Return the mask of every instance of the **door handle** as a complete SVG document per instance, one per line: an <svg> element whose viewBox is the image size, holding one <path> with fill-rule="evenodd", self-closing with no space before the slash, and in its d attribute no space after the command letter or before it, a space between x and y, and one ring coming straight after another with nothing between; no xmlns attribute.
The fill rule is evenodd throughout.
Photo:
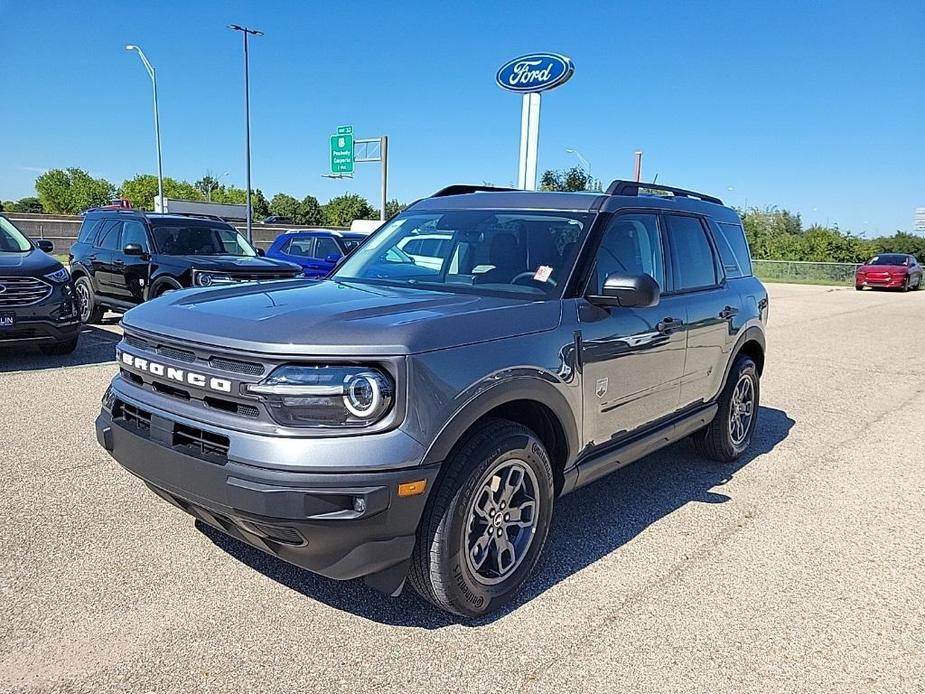
<svg viewBox="0 0 925 694"><path fill-rule="evenodd" d="M124 259L118 258L113 261L114 266L115 265L123 266L125 263Z"/></svg>
<svg viewBox="0 0 925 694"><path fill-rule="evenodd" d="M97 260L97 256L95 254L93 255L88 256L88 260L92 261L96 261Z"/></svg>
<svg viewBox="0 0 925 694"><path fill-rule="evenodd" d="M719 316L722 319L727 319L733 317L738 314L739 310L738 308L728 305L720 311Z"/></svg>
<svg viewBox="0 0 925 694"><path fill-rule="evenodd" d="M656 323L656 330L661 333L666 335L679 328L683 323L682 319L671 317L667 317Z"/></svg>

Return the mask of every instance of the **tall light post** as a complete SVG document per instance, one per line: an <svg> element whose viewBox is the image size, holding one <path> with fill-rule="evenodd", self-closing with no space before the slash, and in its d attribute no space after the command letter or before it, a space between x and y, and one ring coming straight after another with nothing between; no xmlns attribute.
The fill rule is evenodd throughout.
<svg viewBox="0 0 925 694"><path fill-rule="evenodd" d="M161 147L159 129L159 116L156 75L155 69L150 63L139 46L129 44L125 47L127 51L133 51L137 52L152 82L154 115L157 161L158 189L158 200L162 210L163 208L163 181ZM159 206L155 204L155 209Z"/></svg>
<svg viewBox="0 0 925 694"><path fill-rule="evenodd" d="M243 36L245 91L245 107L246 141L245 153L246 157L246 222L247 240L252 243L252 221L251 198L251 155L250 130L249 83L248 36L264 36L262 31L234 24L228 27L232 30L241 32Z"/></svg>
<svg viewBox="0 0 925 694"><path fill-rule="evenodd" d="M584 158L581 153L574 149L567 148L565 151L567 153L575 155L579 162L583 170L587 172L589 180L591 177L591 169L590 164L587 159Z"/></svg>
<svg viewBox="0 0 925 694"><path fill-rule="evenodd" d="M207 192L208 201L211 202L212 191L220 187L220 181L225 177L229 176L229 172L225 172L218 177L213 179L214 183L210 183L209 188Z"/></svg>

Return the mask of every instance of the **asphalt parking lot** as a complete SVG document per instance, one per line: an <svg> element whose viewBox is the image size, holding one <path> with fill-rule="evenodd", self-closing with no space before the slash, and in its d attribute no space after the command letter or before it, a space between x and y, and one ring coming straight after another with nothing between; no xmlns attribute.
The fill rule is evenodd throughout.
<svg viewBox="0 0 925 694"><path fill-rule="evenodd" d="M511 609L478 623L457 623L426 605L410 590L392 600L355 583L340 584L305 573L195 524L190 517L156 498L98 448L92 427L101 394L116 368L111 362L117 325L89 329L77 354L63 359L0 351L0 514L0 691L173 692L488 691L924 691L925 679L925 291L906 294L770 284L772 302L760 419L750 455L726 467L700 460L685 441L559 501L544 564Z"/></svg>

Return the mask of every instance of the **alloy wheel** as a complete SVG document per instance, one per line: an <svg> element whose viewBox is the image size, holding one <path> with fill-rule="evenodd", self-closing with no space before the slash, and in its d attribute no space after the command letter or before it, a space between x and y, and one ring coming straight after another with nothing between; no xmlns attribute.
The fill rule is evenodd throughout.
<svg viewBox="0 0 925 694"><path fill-rule="evenodd" d="M81 282L76 285L76 289L79 301L80 319L82 323L86 323L89 321L92 309L91 306L92 301L88 289L84 283Z"/></svg>
<svg viewBox="0 0 925 694"><path fill-rule="evenodd" d="M741 375L733 391L729 417L729 433L734 447L740 447L748 437L754 415L755 403L755 391L753 379L750 374L745 373Z"/></svg>
<svg viewBox="0 0 925 694"><path fill-rule="evenodd" d="M516 571L526 556L535 536L539 517L539 485L535 474L528 464L521 460L512 459L503 461L489 470L483 478L469 509L465 541L466 562L474 578L481 583L493 586L503 581Z"/></svg>

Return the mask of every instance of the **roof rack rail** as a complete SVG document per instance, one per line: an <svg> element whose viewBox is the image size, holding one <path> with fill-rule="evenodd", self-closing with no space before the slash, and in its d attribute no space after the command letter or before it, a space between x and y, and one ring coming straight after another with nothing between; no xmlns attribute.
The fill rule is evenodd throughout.
<svg viewBox="0 0 925 694"><path fill-rule="evenodd" d="M605 192L609 195L615 195L638 196L640 188L647 190L655 190L669 192L674 196L681 197L691 197L699 199L703 201L723 205L722 200L716 197L693 191L663 185L654 183L649 183L642 181L628 181L619 179L613 181Z"/></svg>
<svg viewBox="0 0 925 694"><path fill-rule="evenodd" d="M162 214L170 216L179 216L184 217L206 219L216 221L228 222L225 218L217 215L212 215L204 213L186 212L167 212L165 213L152 213L155 214Z"/></svg>
<svg viewBox="0 0 925 694"><path fill-rule="evenodd" d="M442 197L479 192L507 192L516 191L520 189L505 187L500 187L488 185L454 184L441 189L434 193L429 197Z"/></svg>

